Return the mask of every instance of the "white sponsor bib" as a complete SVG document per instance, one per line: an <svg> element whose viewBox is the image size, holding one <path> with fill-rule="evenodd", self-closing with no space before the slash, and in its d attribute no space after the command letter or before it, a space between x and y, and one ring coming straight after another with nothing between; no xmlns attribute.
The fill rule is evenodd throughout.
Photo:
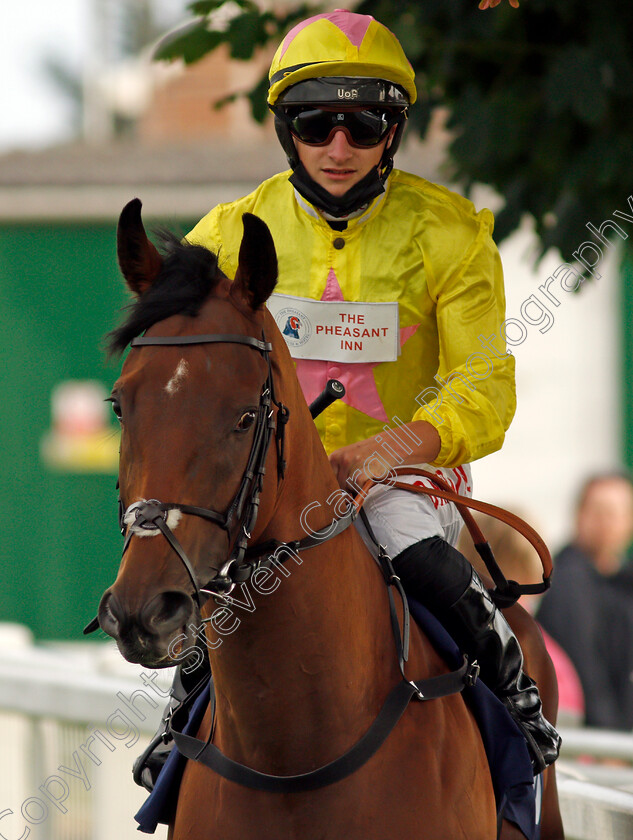
<svg viewBox="0 0 633 840"><path fill-rule="evenodd" d="M268 300L267 305L285 339L293 358L321 360L346 363L388 362L396 360L400 351L398 302L370 302L322 301L274 293Z"/></svg>

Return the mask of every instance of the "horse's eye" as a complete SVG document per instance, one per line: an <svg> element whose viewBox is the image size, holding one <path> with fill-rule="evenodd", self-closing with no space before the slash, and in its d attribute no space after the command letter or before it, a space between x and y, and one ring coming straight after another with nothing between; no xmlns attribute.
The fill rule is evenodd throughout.
<svg viewBox="0 0 633 840"><path fill-rule="evenodd" d="M257 413L255 410L249 410L244 413L240 418L237 424L236 429L238 431L246 431L251 428L254 423L256 419Z"/></svg>
<svg viewBox="0 0 633 840"><path fill-rule="evenodd" d="M111 403L113 412L120 422L122 418L122 413L120 404L117 398L113 397L109 397L106 401L108 401Z"/></svg>

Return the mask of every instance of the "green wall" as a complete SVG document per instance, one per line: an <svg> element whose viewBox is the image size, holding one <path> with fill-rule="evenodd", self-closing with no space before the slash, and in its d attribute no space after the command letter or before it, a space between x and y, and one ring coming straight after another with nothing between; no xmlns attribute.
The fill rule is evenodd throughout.
<svg viewBox="0 0 633 840"><path fill-rule="evenodd" d="M120 361L107 362L103 350L103 337L118 321L118 309L128 299L115 262L115 220L109 223L61 224L5 224L0 227L0 333L2 337L2 406L0 412L0 552L1 564L0 621L15 621L28 625L39 638L80 639L83 625L94 616L102 592L114 579L119 562L122 540L117 525L116 475L57 471L46 466L40 456L40 439L50 428L50 397L53 386L66 379L98 379L109 389L118 373Z"/></svg>

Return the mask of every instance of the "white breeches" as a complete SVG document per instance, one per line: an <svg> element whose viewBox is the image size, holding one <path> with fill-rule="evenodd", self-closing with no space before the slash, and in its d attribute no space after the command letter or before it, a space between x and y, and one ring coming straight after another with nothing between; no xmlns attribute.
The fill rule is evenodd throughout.
<svg viewBox="0 0 633 840"><path fill-rule="evenodd" d="M429 537L438 536L455 546L463 521L455 505L445 499L398 490L385 483L372 487L364 504L370 524L379 543L385 547L390 557L394 558L407 547ZM442 477L458 494L472 497L472 481L470 465L466 464L456 468L436 468L423 463L417 466ZM429 479L416 475L407 476L398 475L399 482L434 488L435 486ZM375 553L373 543L369 539L361 520L357 520L357 527L368 547Z"/></svg>

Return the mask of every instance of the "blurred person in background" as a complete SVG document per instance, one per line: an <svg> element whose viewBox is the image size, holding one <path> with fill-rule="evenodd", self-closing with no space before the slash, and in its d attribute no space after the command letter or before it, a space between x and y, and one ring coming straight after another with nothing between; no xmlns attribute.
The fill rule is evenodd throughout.
<svg viewBox="0 0 633 840"><path fill-rule="evenodd" d="M584 690L586 708L585 725L629 731L633 726L633 577L626 553L633 538L633 483L630 476L622 472L597 474L583 484L578 499L574 534L570 542L555 556L552 588L543 598L538 610L538 620L567 653L576 667Z"/></svg>
<svg viewBox="0 0 633 840"><path fill-rule="evenodd" d="M490 546L497 562L507 579L523 584L533 584L542 580L543 570L538 554L532 545L516 530L506 523L481 513L473 512L474 517ZM558 723L563 726L578 725L584 721L585 711L584 696L580 678L570 658L560 645L539 625L547 649L555 668L559 692L559 710ZM475 547L467 529L463 527L457 547L471 563L479 575L492 587L487 570ZM518 602L532 615L536 613L542 595L522 595ZM530 517L524 512L514 509L513 513L528 521Z"/></svg>

